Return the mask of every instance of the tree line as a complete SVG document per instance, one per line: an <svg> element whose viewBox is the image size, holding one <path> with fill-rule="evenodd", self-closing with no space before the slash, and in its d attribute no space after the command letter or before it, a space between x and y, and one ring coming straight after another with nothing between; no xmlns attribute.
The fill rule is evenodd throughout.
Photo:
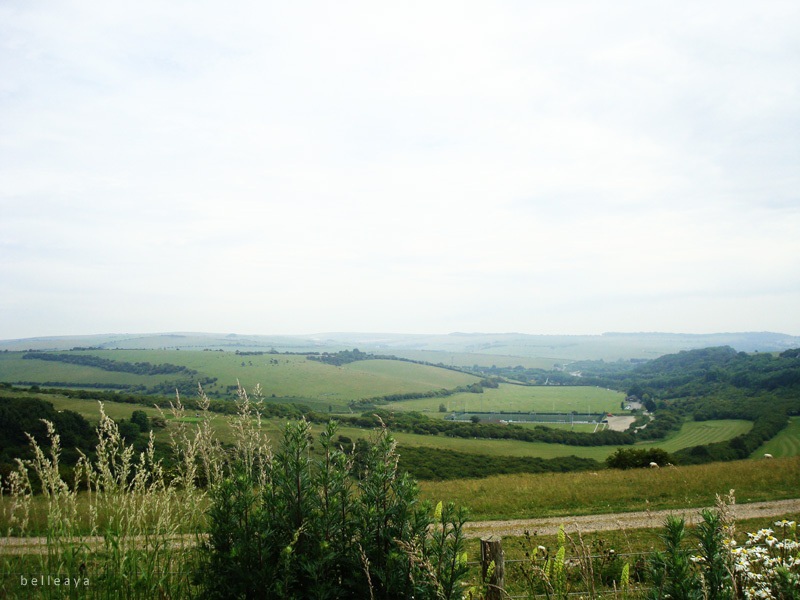
<svg viewBox="0 0 800 600"><path fill-rule="evenodd" d="M157 375L178 373L197 376L198 372L184 366L167 363L153 364L146 362L138 362L134 363L123 361L118 361L87 354L51 353L34 351L26 353L21 357L25 360L39 360L66 363L92 367L111 372L121 372L142 375Z"/></svg>

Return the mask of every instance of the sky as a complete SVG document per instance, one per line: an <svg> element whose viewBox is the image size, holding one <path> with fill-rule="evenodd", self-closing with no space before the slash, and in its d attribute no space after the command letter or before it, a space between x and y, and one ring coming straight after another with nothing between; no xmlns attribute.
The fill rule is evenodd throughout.
<svg viewBox="0 0 800 600"><path fill-rule="evenodd" d="M692 333L772 331L800 336L800 2L791 1L424 1L248 2L142 0L132 3L69 0L4 0L0 4L0 340L54 335L196 331L249 334L303 334L338 331L417 333L506 332L553 334L653 331Z"/></svg>

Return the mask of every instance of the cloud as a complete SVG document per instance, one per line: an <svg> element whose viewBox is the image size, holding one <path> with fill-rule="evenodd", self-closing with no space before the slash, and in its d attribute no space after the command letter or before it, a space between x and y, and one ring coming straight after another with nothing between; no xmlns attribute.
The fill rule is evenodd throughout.
<svg viewBox="0 0 800 600"><path fill-rule="evenodd" d="M477 330L580 333L620 330L800 329L791 301L798 300L798 136L797 29L800 11L793 3L630 3L413 2L391 5L354 1L285 5L145 2L123 7L78 0L37 5L9 2L0 7L0 69L0 180L0 279L8 321L0 337L116 330L183 329L280 333L354 329L418 331Z"/></svg>

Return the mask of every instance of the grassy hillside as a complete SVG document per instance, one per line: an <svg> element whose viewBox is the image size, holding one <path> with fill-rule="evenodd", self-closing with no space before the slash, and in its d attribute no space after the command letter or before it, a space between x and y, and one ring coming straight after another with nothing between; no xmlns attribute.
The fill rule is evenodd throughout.
<svg viewBox="0 0 800 600"><path fill-rule="evenodd" d="M193 352L169 350L90 350L64 353L73 356L90 356L117 362L179 365L196 372L195 378L216 378L216 382L203 385L208 394L231 397L238 382L250 390L258 383L268 397L302 399L312 406L326 411L330 405L336 410L345 410L348 402L361 398L400 393L415 393L467 385L480 381L477 377L446 369L400 361L363 361L338 367L307 359L304 355L261 354L244 355L228 352ZM187 377L181 374L148 375L104 370L95 367L51 361L23 359L24 353L0 353L0 382L57 382L79 387L83 385L120 385L152 387Z"/></svg>
<svg viewBox="0 0 800 600"><path fill-rule="evenodd" d="M800 457L772 460L750 460L660 469L639 469L626 471L604 470L594 475L587 473L532 474L496 476L483 479L436 482L423 482L421 486L424 496L433 500L446 498L469 507L472 519L501 519L575 515L707 506L714 505L715 494L725 494L733 488L738 502L752 502L798 497L797 483L800 479Z"/></svg>
<svg viewBox="0 0 800 600"><path fill-rule="evenodd" d="M690 421L686 422L678 433L667 437L666 439L636 444L636 447L659 447L671 453L684 448L729 440L737 436L748 432L752 427L752 422L743 420L714 420L700 422Z"/></svg>

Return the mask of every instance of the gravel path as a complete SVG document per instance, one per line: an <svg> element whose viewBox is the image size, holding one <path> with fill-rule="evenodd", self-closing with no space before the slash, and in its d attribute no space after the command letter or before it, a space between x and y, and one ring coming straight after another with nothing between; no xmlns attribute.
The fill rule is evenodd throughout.
<svg viewBox="0 0 800 600"><path fill-rule="evenodd" d="M480 538L492 536L510 537L521 536L527 531L541 535L555 535L562 523L569 534L579 531L583 533L617 529L657 528L662 526L666 517L672 514L684 517L689 524L697 523L701 508L696 509L648 511L565 517L554 517L535 519L501 520L489 521L470 521L463 526L467 538ZM797 521L800 516L800 499L786 500L740 504L735 505L733 512L736 519L745 519L763 517L790 517ZM0 554L44 554L47 550L47 539L42 537L24 538L0 537ZM174 547L190 547L196 543L197 537L193 535L175 535L170 538ZM83 539L89 547L102 548L104 543L102 536Z"/></svg>
<svg viewBox="0 0 800 600"><path fill-rule="evenodd" d="M684 517L689 525L699 521L699 514L702 508L697 509L648 511L594 515L494 521L476 521L465 524L464 529L467 536L472 538L493 536L521 536L527 531L541 535L555 535L562 523L568 533L579 531L582 533L618 529L658 528L662 526L666 517L672 514ZM734 506L733 513L736 519L745 519L763 517L775 517L800 516L800 499L785 500L739 504Z"/></svg>

